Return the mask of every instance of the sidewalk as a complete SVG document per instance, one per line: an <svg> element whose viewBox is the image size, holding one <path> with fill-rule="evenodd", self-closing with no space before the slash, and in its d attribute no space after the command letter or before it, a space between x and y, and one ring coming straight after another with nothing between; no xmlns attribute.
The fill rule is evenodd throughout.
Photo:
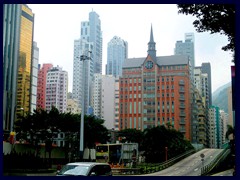
<svg viewBox="0 0 240 180"><path fill-rule="evenodd" d="M233 176L233 169L231 169L218 173L211 175L212 176Z"/></svg>

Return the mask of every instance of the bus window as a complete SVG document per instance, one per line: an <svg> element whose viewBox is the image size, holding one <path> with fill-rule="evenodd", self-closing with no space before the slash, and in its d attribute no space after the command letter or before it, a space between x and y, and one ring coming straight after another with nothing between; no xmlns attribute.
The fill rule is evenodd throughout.
<svg viewBox="0 0 240 180"><path fill-rule="evenodd" d="M108 146L97 146L96 149L97 152L107 152L108 150Z"/></svg>

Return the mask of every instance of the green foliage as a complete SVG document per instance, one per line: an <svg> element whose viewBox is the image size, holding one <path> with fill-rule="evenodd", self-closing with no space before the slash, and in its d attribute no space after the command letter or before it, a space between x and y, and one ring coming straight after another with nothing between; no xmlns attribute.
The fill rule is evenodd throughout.
<svg viewBox="0 0 240 180"><path fill-rule="evenodd" d="M229 51L235 52L235 5L233 4L178 4L177 6L179 10L178 12L184 14L188 15L189 14L197 17L197 20L194 21L193 24L197 31L200 32L210 31L211 34L216 33L225 34L228 38L229 44L225 45L227 46L222 47L222 50L226 51L231 50Z"/></svg>
<svg viewBox="0 0 240 180"><path fill-rule="evenodd" d="M119 132L117 136L118 139L119 137L123 140L121 140L122 143L129 142L134 143L138 143L139 147L139 150L142 150L143 134L144 133L140 130L134 129L126 129L119 131Z"/></svg>
<svg viewBox="0 0 240 180"><path fill-rule="evenodd" d="M234 129L231 125L227 125L227 131L225 135L225 138L228 139L229 139L229 135L231 135L232 134L234 139L235 135Z"/></svg>
<svg viewBox="0 0 240 180"><path fill-rule="evenodd" d="M38 144L35 142L49 142L49 139L52 143L54 137L60 132L64 132L66 136L65 140L67 140L66 147L69 147L69 145L74 148L73 151L78 151L79 145L80 133L79 135L80 127L80 122L81 118L80 114L64 113L60 113L57 108L53 107L49 112L43 109L34 110L34 114L29 114L21 119L22 120L17 121L15 125L17 134L17 140L21 139L33 144L33 143ZM84 143L85 147L93 148L96 142L106 143L109 140L108 131L104 125L103 127L104 120L97 118L93 116L84 116Z"/></svg>
<svg viewBox="0 0 240 180"><path fill-rule="evenodd" d="M146 158L146 162L156 163L165 161L166 159L166 146L167 148L167 159L169 159L187 151L193 148L190 142L186 141L182 133L173 129L168 128L168 129L164 126L159 126L149 129L144 130L144 136L143 145L145 152L144 154Z"/></svg>

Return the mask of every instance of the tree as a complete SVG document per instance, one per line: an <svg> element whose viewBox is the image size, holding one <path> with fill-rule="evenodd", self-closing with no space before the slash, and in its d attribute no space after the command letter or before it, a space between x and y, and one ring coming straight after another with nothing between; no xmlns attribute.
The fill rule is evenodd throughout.
<svg viewBox="0 0 240 180"><path fill-rule="evenodd" d="M150 129L146 129L144 132L143 144L144 150L144 154L146 158L146 162L157 163L165 161L166 153L166 146L167 148L167 153L168 159L172 158L193 148L189 141L186 141L182 133L174 129L168 129L164 126L158 126Z"/></svg>
<svg viewBox="0 0 240 180"><path fill-rule="evenodd" d="M210 31L211 34L216 33L225 34L228 38L229 44L225 45L227 46L222 47L222 50L227 51L229 50L235 54L235 5L233 4L178 4L177 6L179 10L178 12L186 15L190 14L197 17L197 20L194 21L193 24L197 31L197 32L201 32Z"/></svg>
<svg viewBox="0 0 240 180"><path fill-rule="evenodd" d="M119 131L117 136L119 139L119 136L122 140L121 141L122 143L129 142L134 143L138 143L139 147L139 151L140 150L142 149L143 133L141 130L133 129L126 129Z"/></svg>

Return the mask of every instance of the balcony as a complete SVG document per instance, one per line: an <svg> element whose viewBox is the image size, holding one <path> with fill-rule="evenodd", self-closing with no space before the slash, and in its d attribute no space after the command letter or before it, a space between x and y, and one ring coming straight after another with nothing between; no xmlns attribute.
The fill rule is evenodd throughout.
<svg viewBox="0 0 240 180"><path fill-rule="evenodd" d="M180 95L179 100L184 101L185 99L185 97L181 96Z"/></svg>
<svg viewBox="0 0 240 180"><path fill-rule="evenodd" d="M186 115L186 113L180 113L180 117L185 117Z"/></svg>
<svg viewBox="0 0 240 180"><path fill-rule="evenodd" d="M186 129L184 128L180 128L179 131L183 133L187 132L186 131Z"/></svg>
<svg viewBox="0 0 240 180"><path fill-rule="evenodd" d="M180 120L179 123L181 125L185 125L186 122L184 120Z"/></svg>
<svg viewBox="0 0 240 180"><path fill-rule="evenodd" d="M186 91L183 89L179 89L180 94L181 93L184 93Z"/></svg>
<svg viewBox="0 0 240 180"><path fill-rule="evenodd" d="M179 81L179 85L185 85L184 81Z"/></svg>
<svg viewBox="0 0 240 180"><path fill-rule="evenodd" d="M185 109L185 105L184 104L180 104L179 108L184 109Z"/></svg>

